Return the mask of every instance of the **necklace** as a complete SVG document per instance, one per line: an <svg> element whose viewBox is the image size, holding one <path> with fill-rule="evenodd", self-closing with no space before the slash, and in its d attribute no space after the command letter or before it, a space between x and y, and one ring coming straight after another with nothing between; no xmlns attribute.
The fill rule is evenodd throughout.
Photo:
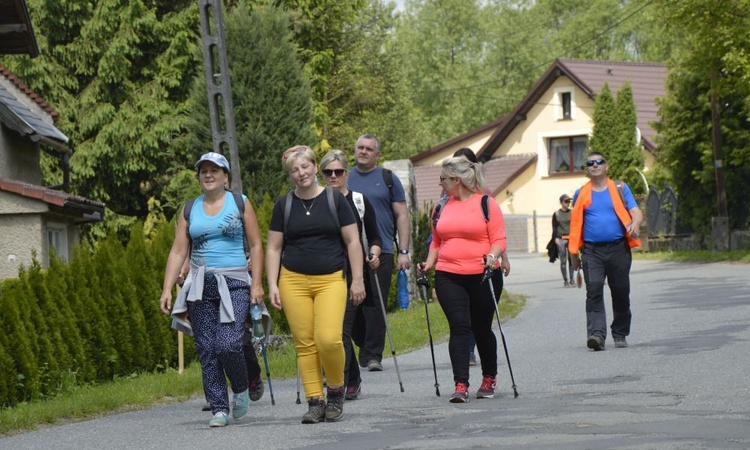
<svg viewBox="0 0 750 450"><path fill-rule="evenodd" d="M313 206L317 197L318 196L314 197L309 207L307 206L302 198L300 198L300 203L301 201L302 205L306 212L306 215L310 216L310 211Z"/></svg>

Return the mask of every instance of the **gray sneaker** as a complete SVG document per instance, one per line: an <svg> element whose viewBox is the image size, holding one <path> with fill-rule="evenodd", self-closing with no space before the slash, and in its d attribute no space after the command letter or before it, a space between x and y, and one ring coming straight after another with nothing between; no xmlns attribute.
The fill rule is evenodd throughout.
<svg viewBox="0 0 750 450"><path fill-rule="evenodd" d="M249 385L249 399L254 402L259 400L263 397L264 393L264 384L259 374L258 377L250 380Z"/></svg>
<svg viewBox="0 0 750 450"><path fill-rule="evenodd" d="M332 422L339 420L343 415L344 398L345 392L345 387L341 387L336 389L328 388L327 391L327 403L325 409L325 420Z"/></svg>
<svg viewBox="0 0 750 450"><path fill-rule="evenodd" d="M324 400L317 398L312 398L308 400L308 410L302 417L301 422L304 424L310 424L317 423L325 421L325 412L326 406Z"/></svg>
<svg viewBox="0 0 750 450"><path fill-rule="evenodd" d="M587 347L596 351L601 351L605 349L605 343L602 337L596 335L588 336L587 343Z"/></svg>
<svg viewBox="0 0 750 450"><path fill-rule="evenodd" d="M628 344L625 338L626 337L617 337L619 338L614 338L615 349L616 348L627 348Z"/></svg>
<svg viewBox="0 0 750 450"><path fill-rule="evenodd" d="M374 359L368 361L367 365L368 371L381 371L384 369L383 368L382 364L378 361Z"/></svg>

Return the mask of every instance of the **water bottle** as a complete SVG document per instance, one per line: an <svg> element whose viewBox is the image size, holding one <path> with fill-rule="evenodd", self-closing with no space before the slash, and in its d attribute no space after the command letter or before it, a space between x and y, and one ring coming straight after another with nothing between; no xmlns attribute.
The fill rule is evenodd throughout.
<svg viewBox="0 0 750 450"><path fill-rule="evenodd" d="M397 276L397 289L398 287L397 296L398 302L400 309L407 309L410 304L410 300L408 286L408 280L407 275L404 269L400 269Z"/></svg>
<svg viewBox="0 0 750 450"><path fill-rule="evenodd" d="M250 311L251 318L252 322L252 332L254 340L261 340L265 338L265 333L262 321L262 309L261 305L256 303L257 304L251 304Z"/></svg>

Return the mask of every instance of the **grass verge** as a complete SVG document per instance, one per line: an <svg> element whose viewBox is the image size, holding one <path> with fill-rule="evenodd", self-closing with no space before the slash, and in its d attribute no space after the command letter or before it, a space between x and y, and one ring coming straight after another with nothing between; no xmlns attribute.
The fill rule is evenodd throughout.
<svg viewBox="0 0 750 450"><path fill-rule="evenodd" d="M634 258L643 259L654 259L667 261L688 262L727 262L750 263L750 250L740 250L725 252L715 252L708 250L700 250L696 251L683 251L661 252L651 252L637 251L633 252Z"/></svg>
<svg viewBox="0 0 750 450"><path fill-rule="evenodd" d="M101 415L149 408L155 404L184 401L193 396L202 395L200 367L197 362L187 367L181 376L174 368L161 373L135 374L131 377L118 379L110 383L75 388L51 398L23 403L13 407L0 409L0 434L13 434L32 430L41 427L85 420ZM401 354L423 347L429 343L426 325L424 302L414 302L409 309L389 314L388 321L397 354ZM268 353L272 380L296 376L295 353L290 346L283 350ZM437 303L428 304L433 341L440 342L448 338L448 326L445 316ZM505 319L516 316L525 306L525 296L510 294L505 290L500 305L501 316ZM266 372L261 358L262 371ZM391 349L386 341L386 351Z"/></svg>

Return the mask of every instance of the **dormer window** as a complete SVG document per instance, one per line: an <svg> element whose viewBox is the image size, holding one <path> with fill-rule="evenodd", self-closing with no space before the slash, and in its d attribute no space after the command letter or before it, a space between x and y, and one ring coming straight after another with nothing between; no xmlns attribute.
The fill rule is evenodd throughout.
<svg viewBox="0 0 750 450"><path fill-rule="evenodd" d="M555 88L554 93L553 105L552 112L553 110L554 120L558 121L563 120L575 120L575 114L574 108L575 104L575 99L574 95L575 89L573 86L565 86L563 87Z"/></svg>
<svg viewBox="0 0 750 450"><path fill-rule="evenodd" d="M571 119L572 115L571 92L562 92L561 95L562 119Z"/></svg>

